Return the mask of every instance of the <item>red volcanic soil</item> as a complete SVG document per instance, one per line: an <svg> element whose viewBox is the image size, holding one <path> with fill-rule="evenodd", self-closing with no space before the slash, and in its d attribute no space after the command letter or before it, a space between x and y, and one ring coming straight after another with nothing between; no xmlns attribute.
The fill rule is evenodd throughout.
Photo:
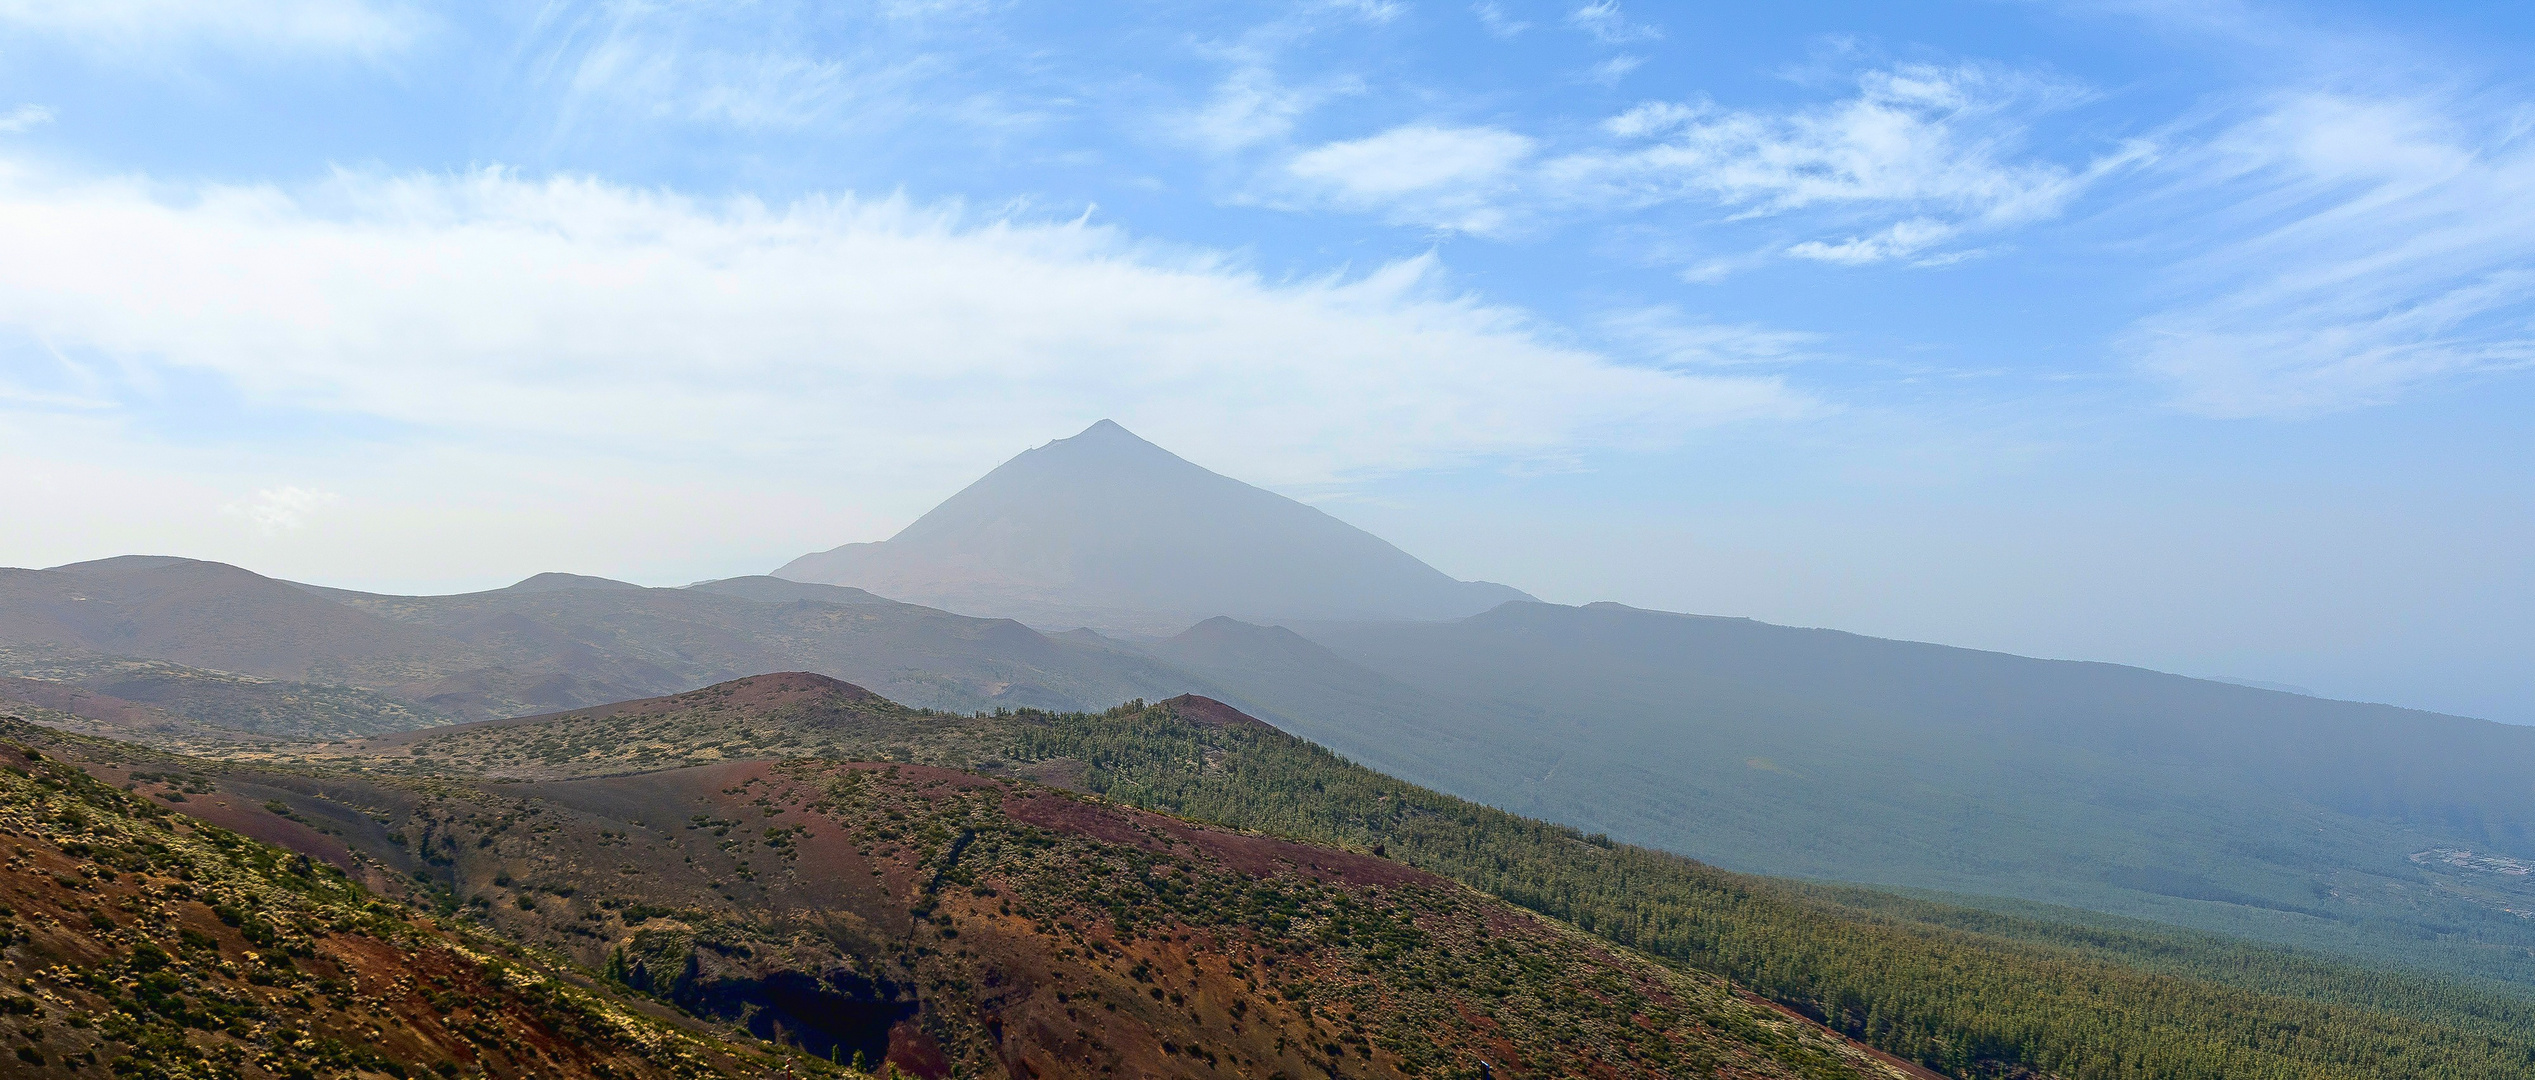
<svg viewBox="0 0 2535 1080"><path fill-rule="evenodd" d="M1274 727L1221 701L1193 694L1184 694L1160 703L1172 709L1180 718L1203 727L1224 728L1252 728L1264 731L1275 731Z"/></svg>
<svg viewBox="0 0 2535 1080"><path fill-rule="evenodd" d="M0 678L0 701L15 701L113 725L142 725L166 723L177 720L173 715L159 708L91 692L72 684L54 681L17 678Z"/></svg>
<svg viewBox="0 0 2535 1080"><path fill-rule="evenodd" d="M323 860L349 872L360 871L348 845L298 817L274 812L262 801L231 788L218 793L186 795L182 803L170 803L166 808L250 838ZM83 770L109 786L128 787L136 794L162 801L180 793L179 785L164 780L134 781L134 772L148 772L123 765L86 763Z"/></svg>

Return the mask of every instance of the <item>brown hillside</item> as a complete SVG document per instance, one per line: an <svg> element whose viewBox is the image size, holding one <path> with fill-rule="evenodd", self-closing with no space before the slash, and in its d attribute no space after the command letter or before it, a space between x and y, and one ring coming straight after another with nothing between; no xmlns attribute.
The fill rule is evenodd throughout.
<svg viewBox="0 0 2535 1080"><path fill-rule="evenodd" d="M617 1001L498 955L506 947L454 935L407 918L402 908L371 899L328 865L246 840L100 784L14 740L0 743L0 839L10 853L0 870L0 1007L20 1036L0 1074L31 1077L120 1075L264 1078L355 1075L597 1078L755 1076L779 1063L762 1052L646 1018Z"/></svg>

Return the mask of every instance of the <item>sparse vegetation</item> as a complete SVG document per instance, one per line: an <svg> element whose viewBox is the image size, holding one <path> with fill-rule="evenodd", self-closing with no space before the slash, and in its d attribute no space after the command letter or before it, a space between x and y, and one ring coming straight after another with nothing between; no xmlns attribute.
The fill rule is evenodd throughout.
<svg viewBox="0 0 2535 1080"><path fill-rule="evenodd" d="M112 787L14 737L0 740L0 923L0 1011L15 1015L25 1038L10 1075L74 1075L250 1077L455 1076L697 1077L755 1075L773 1062L763 1051L660 1024L565 979L516 947L436 928L355 883L335 866L212 827ZM0 735L36 735L20 726Z"/></svg>

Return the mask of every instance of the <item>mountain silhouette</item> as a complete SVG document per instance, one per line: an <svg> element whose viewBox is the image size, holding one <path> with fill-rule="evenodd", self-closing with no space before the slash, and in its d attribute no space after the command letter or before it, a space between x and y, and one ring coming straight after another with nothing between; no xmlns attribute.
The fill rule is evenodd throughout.
<svg viewBox="0 0 2535 1080"><path fill-rule="evenodd" d="M1072 438L1057 440L1013 458L884 542L850 544L797 559L774 572L780 578L861 588L894 599L970 614L1013 618L1042 625L1082 625L1151 633L1173 632L1213 615L1256 619L1438 620L1468 616L1528 595L1503 585L1455 580L1387 542L1310 506L1203 469L1104 419Z"/></svg>

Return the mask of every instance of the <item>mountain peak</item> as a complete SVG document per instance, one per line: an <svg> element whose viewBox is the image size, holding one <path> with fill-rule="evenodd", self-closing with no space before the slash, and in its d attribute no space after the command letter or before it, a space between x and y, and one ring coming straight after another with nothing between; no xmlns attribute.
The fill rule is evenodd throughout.
<svg viewBox="0 0 2535 1080"><path fill-rule="evenodd" d="M995 472L1018 468L1023 471L1061 469L1071 473L1107 471L1115 481L1140 472L1158 470L1169 473L1216 475L1137 435L1113 420L1103 419L1071 437L1054 440L1020 454Z"/></svg>
<svg viewBox="0 0 2535 1080"><path fill-rule="evenodd" d="M1113 420L1104 418L1094 423L1072 438L1055 441L1062 442L1093 441L1123 441L1148 446L1153 445L1130 431Z"/></svg>
<svg viewBox="0 0 2535 1080"><path fill-rule="evenodd" d="M775 572L779 578L863 588L885 597L976 615L1014 618L1035 623L1166 634L1216 614L1252 619L1444 619L1469 615L1526 595L1501 585L1457 581L1378 538L1312 507L1200 467L1104 419L1070 438L1052 441L1013 457L888 540L803 556Z"/></svg>

